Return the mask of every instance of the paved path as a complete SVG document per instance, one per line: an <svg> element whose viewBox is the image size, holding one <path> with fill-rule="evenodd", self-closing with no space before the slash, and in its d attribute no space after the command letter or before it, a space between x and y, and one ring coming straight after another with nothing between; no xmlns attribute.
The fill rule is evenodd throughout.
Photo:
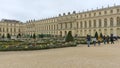
<svg viewBox="0 0 120 68"><path fill-rule="evenodd" d="M22 51L18 52L20 51L14 52L0 52L0 68L120 68L120 42L116 42L114 45L109 44L105 45L102 44L101 46L95 46L97 47L92 46L89 48L85 45L80 45L76 47L63 48L55 49L46 50L30 51Z"/></svg>

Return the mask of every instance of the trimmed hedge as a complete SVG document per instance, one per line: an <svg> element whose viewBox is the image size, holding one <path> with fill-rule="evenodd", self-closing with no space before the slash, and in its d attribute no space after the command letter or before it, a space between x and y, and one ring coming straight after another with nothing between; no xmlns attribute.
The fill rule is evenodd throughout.
<svg viewBox="0 0 120 68"><path fill-rule="evenodd" d="M5 45L0 46L0 51L20 51L33 50L38 50L49 49L58 48L69 47L73 47L77 46L77 44L72 42L68 42L66 43L60 43L52 44L42 45L38 45L34 46L30 45L29 46L27 45L12 46L3 46Z"/></svg>

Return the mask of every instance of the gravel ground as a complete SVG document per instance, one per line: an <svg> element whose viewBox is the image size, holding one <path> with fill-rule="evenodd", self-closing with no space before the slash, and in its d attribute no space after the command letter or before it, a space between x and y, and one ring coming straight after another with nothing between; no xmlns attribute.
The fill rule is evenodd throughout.
<svg viewBox="0 0 120 68"><path fill-rule="evenodd" d="M0 68L120 68L120 42L118 41L116 42L114 43L116 44L110 44L98 46L98 45L94 47L93 45L90 47L89 48L85 45L80 45L76 47L63 48L55 49L44 50L32 51L20 51L14 52L16 51L10 52L0 52Z"/></svg>

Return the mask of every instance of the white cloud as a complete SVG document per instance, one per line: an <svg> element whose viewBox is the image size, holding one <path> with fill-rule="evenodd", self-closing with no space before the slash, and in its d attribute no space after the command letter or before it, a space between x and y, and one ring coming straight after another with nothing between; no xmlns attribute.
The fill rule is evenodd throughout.
<svg viewBox="0 0 120 68"><path fill-rule="evenodd" d="M85 10L93 8L96 9L96 7L100 7L101 8L102 6L106 6L106 8L109 3L112 6L114 3L119 4L120 4L120 1L118 0L0 0L0 19L5 18L11 19L15 19L19 20L24 21L31 19L38 19L50 17L58 15L60 13L64 13L65 11L65 13L74 11L74 10L78 11L82 11L83 9Z"/></svg>

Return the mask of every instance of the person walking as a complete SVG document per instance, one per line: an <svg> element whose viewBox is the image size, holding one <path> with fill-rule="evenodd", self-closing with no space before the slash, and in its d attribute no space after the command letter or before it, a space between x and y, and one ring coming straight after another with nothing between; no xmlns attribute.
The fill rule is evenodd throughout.
<svg viewBox="0 0 120 68"><path fill-rule="evenodd" d="M107 43L108 45L109 43L109 39L110 41L109 34L106 39Z"/></svg>
<svg viewBox="0 0 120 68"><path fill-rule="evenodd" d="M104 34L103 39L104 44L106 44L106 36Z"/></svg>
<svg viewBox="0 0 120 68"><path fill-rule="evenodd" d="M96 46L96 42L97 40L94 36L93 40L94 46Z"/></svg>
<svg viewBox="0 0 120 68"><path fill-rule="evenodd" d="M87 41L88 47L90 47L90 43L91 39L90 35L87 35L87 39L86 37Z"/></svg>
<svg viewBox="0 0 120 68"><path fill-rule="evenodd" d="M114 38L112 33L110 37L111 44L114 44Z"/></svg>
<svg viewBox="0 0 120 68"><path fill-rule="evenodd" d="M101 37L99 35L98 40L98 45L100 45L101 41Z"/></svg>

